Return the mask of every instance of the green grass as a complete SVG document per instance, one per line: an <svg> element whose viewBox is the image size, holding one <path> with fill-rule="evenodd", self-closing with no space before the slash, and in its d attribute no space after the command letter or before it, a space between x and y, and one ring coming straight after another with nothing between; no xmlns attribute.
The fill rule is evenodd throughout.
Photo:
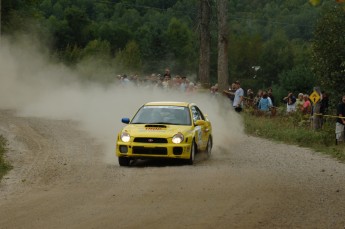
<svg viewBox="0 0 345 229"><path fill-rule="evenodd" d="M4 158L5 154L7 151L7 141L1 134L0 137L0 181L4 175L11 169L12 169L12 167Z"/></svg>
<svg viewBox="0 0 345 229"><path fill-rule="evenodd" d="M327 119L320 130L314 130L311 126L309 118L298 113L291 115L285 115L281 112L272 118L267 116L256 116L248 111L243 113L245 128L247 134L289 144L292 144L312 149L316 151L333 157L345 163L345 143L336 145L335 138L335 119Z"/></svg>

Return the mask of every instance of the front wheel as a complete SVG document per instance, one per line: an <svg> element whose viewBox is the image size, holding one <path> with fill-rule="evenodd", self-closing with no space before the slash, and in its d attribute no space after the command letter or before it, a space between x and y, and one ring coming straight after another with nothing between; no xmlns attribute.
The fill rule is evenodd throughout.
<svg viewBox="0 0 345 229"><path fill-rule="evenodd" d="M188 164L191 165L193 165L194 164L195 154L196 149L195 142L193 141L191 146L190 157L188 160Z"/></svg>
<svg viewBox="0 0 345 229"><path fill-rule="evenodd" d="M210 157L211 156L212 146L212 141L211 137L209 137L207 145L206 150L207 157Z"/></svg>
<svg viewBox="0 0 345 229"><path fill-rule="evenodd" d="M130 159L125 157L119 157L118 160L120 166L129 166L130 162Z"/></svg>

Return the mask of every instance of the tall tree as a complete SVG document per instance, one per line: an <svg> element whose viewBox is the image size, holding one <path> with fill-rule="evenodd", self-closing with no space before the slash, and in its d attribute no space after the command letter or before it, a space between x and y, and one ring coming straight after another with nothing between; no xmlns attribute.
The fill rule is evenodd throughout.
<svg viewBox="0 0 345 229"><path fill-rule="evenodd" d="M175 69L182 73L183 69L190 69L190 65L194 62L190 61L193 57L192 52L192 34L190 30L186 24L176 18L172 18L168 26L166 33L166 38L168 38L166 42L169 52L171 52L176 63Z"/></svg>
<svg viewBox="0 0 345 229"><path fill-rule="evenodd" d="M314 71L318 77L323 91L326 90L333 94L336 98L340 98L344 94L345 88L345 22L345 12L342 6L338 6L329 8L317 25L313 42L312 62Z"/></svg>
<svg viewBox="0 0 345 229"><path fill-rule="evenodd" d="M199 62L199 79L203 87L207 87L209 86L210 78L210 42L211 38L210 33L210 20L211 8L209 0L200 0L199 11L200 33L200 39Z"/></svg>
<svg viewBox="0 0 345 229"><path fill-rule="evenodd" d="M123 49L125 50L120 50L116 55L115 61L119 68L120 69L124 71L136 72L141 70L141 65L142 65L140 49L138 45L135 41L132 40L127 43L125 48Z"/></svg>
<svg viewBox="0 0 345 229"><path fill-rule="evenodd" d="M218 87L220 91L227 89L229 83L228 82L229 75L228 70L228 25L227 21L228 17L228 0L217 0L217 8L218 30Z"/></svg>

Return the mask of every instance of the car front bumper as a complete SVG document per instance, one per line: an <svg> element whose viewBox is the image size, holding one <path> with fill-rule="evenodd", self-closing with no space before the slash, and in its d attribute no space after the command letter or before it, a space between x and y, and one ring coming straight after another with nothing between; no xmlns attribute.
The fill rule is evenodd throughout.
<svg viewBox="0 0 345 229"><path fill-rule="evenodd" d="M156 144L141 143L127 142L129 143L119 142L116 145L116 154L118 157L139 158L171 158L188 159L190 158L191 144L187 143L176 144L172 143Z"/></svg>

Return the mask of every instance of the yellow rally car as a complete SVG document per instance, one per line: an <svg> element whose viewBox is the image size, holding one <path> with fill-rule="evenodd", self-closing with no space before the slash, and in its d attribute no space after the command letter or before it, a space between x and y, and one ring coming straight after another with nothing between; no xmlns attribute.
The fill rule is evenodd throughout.
<svg viewBox="0 0 345 229"><path fill-rule="evenodd" d="M132 159L159 158L171 158L187 160L188 164L193 164L196 152L205 151L209 157L211 153L212 145L212 126L206 115L203 114L196 104L184 102L151 102L143 105L137 112L132 119L126 118L122 118L122 122L127 124L118 134L116 146L116 153L120 166L129 166Z"/></svg>

